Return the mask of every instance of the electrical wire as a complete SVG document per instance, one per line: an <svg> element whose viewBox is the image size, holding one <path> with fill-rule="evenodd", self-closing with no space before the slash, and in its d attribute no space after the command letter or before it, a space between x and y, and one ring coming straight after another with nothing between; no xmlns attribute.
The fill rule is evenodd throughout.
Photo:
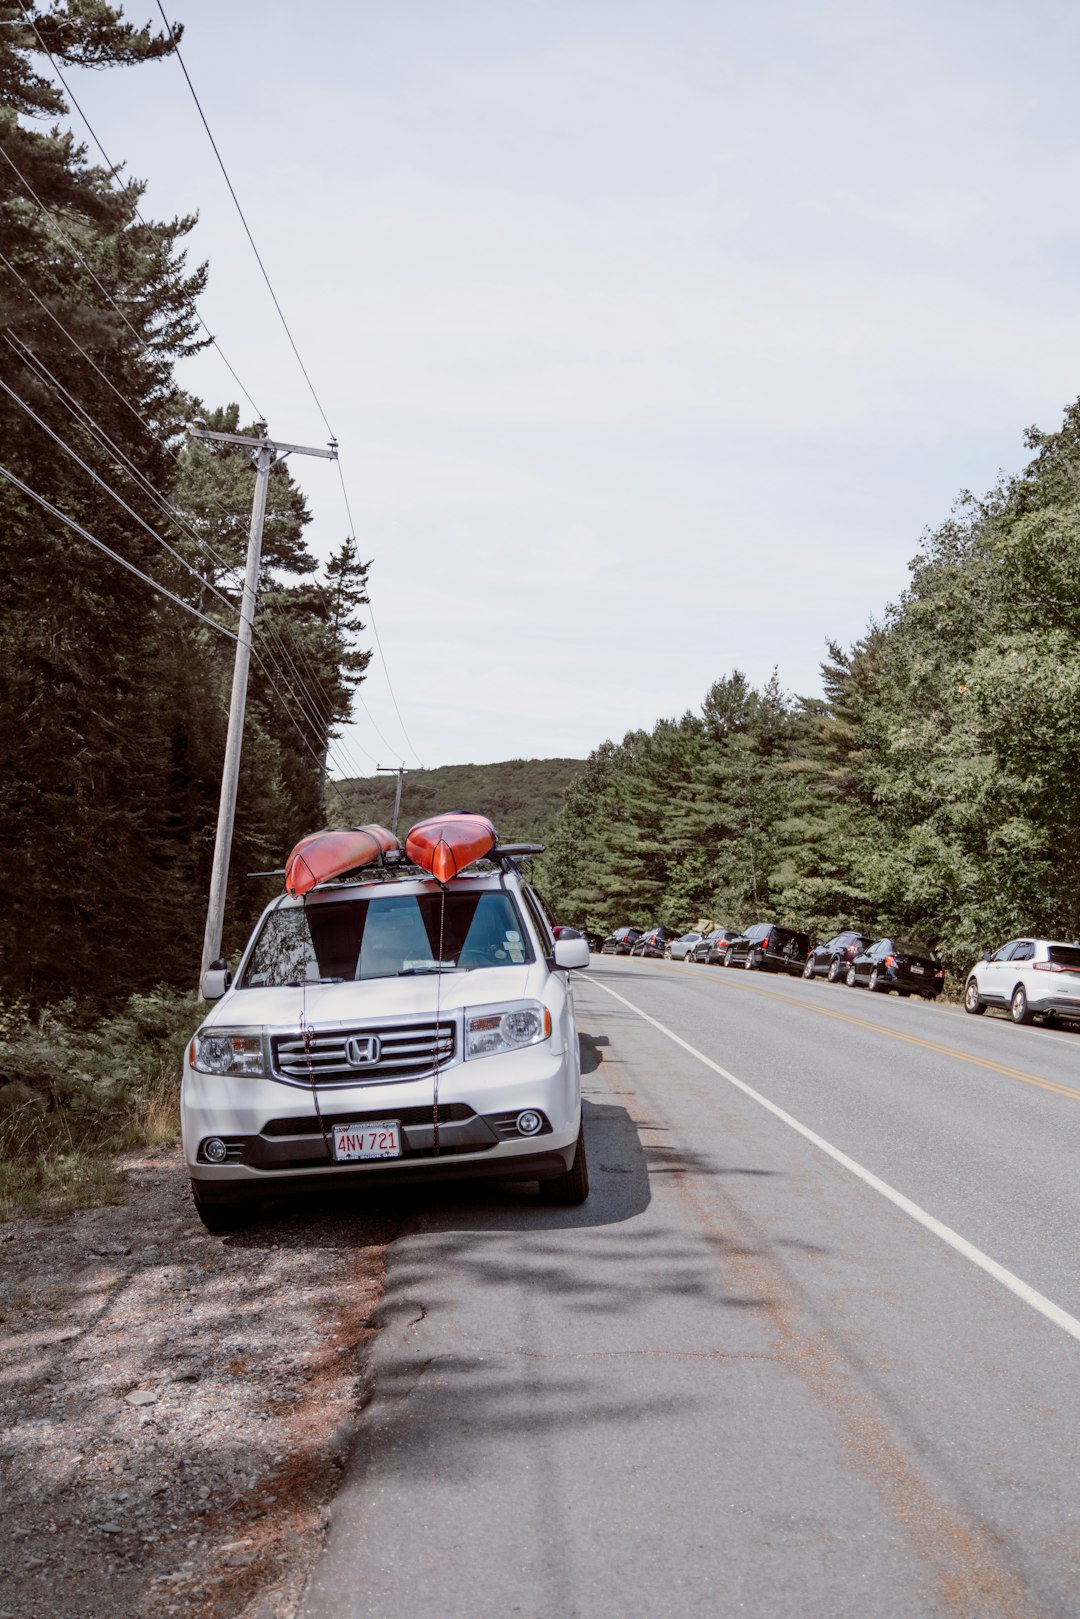
<svg viewBox="0 0 1080 1619"><path fill-rule="evenodd" d="M111 160L82 106L76 97L54 56L42 39L31 12L27 8L25 0L19 0L26 23L32 30L71 102L81 118L91 138L108 167L110 182L118 178L119 168ZM263 414L196 308L195 314L209 342L215 349L258 418L263 419ZM135 204L133 212L143 226L150 229L148 224Z"/></svg>
<svg viewBox="0 0 1080 1619"><path fill-rule="evenodd" d="M174 52L206 133L281 323L307 386L331 439L336 442L336 436L302 358L237 195L236 191L160 0L155 1L174 48ZM418 764L423 767L403 720L373 611L369 600L369 614L387 685L398 721L407 744ZM351 539L355 540L355 528L340 458L337 463Z"/></svg>
<svg viewBox="0 0 1080 1619"><path fill-rule="evenodd" d="M391 679L388 663L379 633L373 606L369 598L367 605L369 618L381 661L383 672L402 734L417 764L421 769L425 768L414 746L404 723ZM339 452L336 462L345 509L348 521L350 541L355 544L355 529L349 497Z"/></svg>
<svg viewBox="0 0 1080 1619"><path fill-rule="evenodd" d="M97 276L93 269L59 224L55 216L42 201L17 164L4 147L0 144L0 152L18 177L28 195L32 198L48 224L68 249L76 260L86 271L103 295L116 311L122 321L139 343L144 346L150 346L150 341L145 334L140 333L133 325L112 295ZM176 55L192 93L218 160L248 236L282 322L313 397L328 431L334 437L332 429L304 366L273 289L243 213L213 137L199 103L185 65L177 49ZM120 392L73 335L64 326L33 289L28 284L17 269L4 254L0 251L0 259L21 284L31 295L37 303L68 339L83 356L95 371L117 396L157 440L168 450L164 440L157 434L140 411ZM369 600L367 604L373 633L377 644L387 684L402 733L418 764L422 764L404 724L392 683L387 662L375 618L374 611ZM350 503L339 459L338 468L344 502L350 529L350 537L355 544L355 536ZM381 739L386 742L374 721L365 703L362 703L364 709ZM254 403L237 376L236 380L250 402ZM172 30L162 10L162 16L172 39ZM361 751L374 762L374 757L361 747ZM104 153L104 149L97 143L105 159L109 162L108 156ZM160 536L154 536L169 548L166 541L160 540ZM170 451L178 458L180 451ZM121 499L111 489L115 499ZM90 128L89 122L83 116L88 128ZM191 566L185 562L184 566ZM166 497L158 497L162 500ZM158 1L160 11L160 0ZM391 745L386 743L387 747Z"/></svg>
<svg viewBox="0 0 1080 1619"><path fill-rule="evenodd" d="M107 493L113 497L140 525L146 532L166 549L200 584L214 595L232 612L237 606L219 591L130 507L114 489L0 377L0 388L17 405ZM316 735L326 736L327 756L333 754L333 762L338 769L343 769L343 762L334 751L328 732L332 721L330 715L320 715L310 693L304 685L290 659L290 665L307 699L300 697L288 677L269 653L270 660L285 682L296 705L300 707ZM273 680L266 663L260 660L265 673L277 695L281 698L280 690ZM288 648L280 641L282 651L288 660ZM132 565L128 565L143 578L149 578ZM172 600L180 601L170 592L165 592ZM125 561L106 547L110 554L120 560ZM311 750L320 765L319 756Z"/></svg>
<svg viewBox="0 0 1080 1619"><path fill-rule="evenodd" d="M131 475L141 483L153 499L185 529L197 545L204 549L219 566L234 572L225 561L191 525L175 507L155 487L94 420L76 398L59 381L49 369L23 341L5 332L5 337L13 351L31 368L36 368L44 375L70 406L88 421L114 453L127 463ZM327 703L327 713L320 713L317 698L308 687L289 654L287 645L271 618L264 618L263 626L272 633L284 657L289 664L299 686L307 698L306 708L309 721L314 713L316 733L327 732L335 722ZM1 379L0 386L61 444L109 493L129 510L116 492L95 474L69 446L45 424L36 415ZM155 531L148 529L194 576L199 582L211 590L231 611L235 611L237 604L224 596L218 591L169 546ZM333 759L335 766L344 773L348 770L357 775L362 775L363 771L350 755L343 759L335 749ZM278 671L287 680L284 671L268 652ZM361 751L374 762L374 757L361 747ZM296 692L289 681L290 690L295 700ZM142 522L137 513L132 513L138 522Z"/></svg>
<svg viewBox="0 0 1080 1619"><path fill-rule="evenodd" d="M218 632L235 641L239 639L237 634L183 600L96 537L75 520L64 513L46 498L31 488L9 469L0 464L0 473L26 496L34 501L46 511L145 583L153 590Z"/></svg>
<svg viewBox="0 0 1080 1619"><path fill-rule="evenodd" d="M203 577L195 567L148 523L58 434L0 377L0 389L17 405L47 434L49 438L83 469L95 484L111 496L140 526L152 538L160 545L207 590L231 610L235 605L209 581Z"/></svg>
<svg viewBox="0 0 1080 1619"><path fill-rule="evenodd" d="M155 0L173 47L173 52L184 76L203 125L278 315L308 388L331 438L336 438L301 356L245 216L229 174L182 56L172 28L161 4L161 0Z"/></svg>

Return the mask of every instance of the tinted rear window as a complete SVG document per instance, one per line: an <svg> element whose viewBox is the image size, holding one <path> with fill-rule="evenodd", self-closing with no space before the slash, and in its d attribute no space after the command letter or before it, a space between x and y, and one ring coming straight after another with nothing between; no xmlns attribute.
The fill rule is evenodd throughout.
<svg viewBox="0 0 1080 1619"><path fill-rule="evenodd" d="M929 946L922 941L898 939L894 941L894 949L904 955L933 959L933 952Z"/></svg>
<svg viewBox="0 0 1080 1619"><path fill-rule="evenodd" d="M1051 946L1048 952L1049 960L1054 964L1080 971L1080 947L1068 946Z"/></svg>

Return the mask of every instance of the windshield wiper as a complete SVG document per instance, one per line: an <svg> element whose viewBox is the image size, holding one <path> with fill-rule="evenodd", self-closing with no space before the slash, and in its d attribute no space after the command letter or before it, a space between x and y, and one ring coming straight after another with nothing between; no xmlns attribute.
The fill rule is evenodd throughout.
<svg viewBox="0 0 1080 1619"><path fill-rule="evenodd" d="M431 965L433 966L414 967L404 968L398 972L396 976L407 976L449 973L457 972L458 968L454 965Z"/></svg>
<svg viewBox="0 0 1080 1619"><path fill-rule="evenodd" d="M321 985L345 982L344 978L340 976L332 976L330 977L322 977L317 980L307 979L296 979L287 981L286 987L302 988L305 984L309 985L317 983Z"/></svg>

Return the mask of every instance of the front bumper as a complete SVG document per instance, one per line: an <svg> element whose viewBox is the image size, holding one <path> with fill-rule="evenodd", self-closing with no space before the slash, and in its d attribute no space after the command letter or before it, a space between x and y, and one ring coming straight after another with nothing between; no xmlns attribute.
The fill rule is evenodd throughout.
<svg viewBox="0 0 1080 1619"><path fill-rule="evenodd" d="M516 1052L451 1064L440 1073L436 1148L432 1077L377 1084L318 1087L318 1112L311 1088L266 1079L208 1075L185 1066L181 1095L182 1140L189 1173L209 1199L228 1199L230 1185L237 1194L269 1196L283 1189L479 1175L533 1180L563 1173L572 1161L580 1123L580 1095L575 1064L545 1043ZM338 1164L329 1160L323 1128L331 1139L333 1124L386 1119L401 1122L402 1158ZM540 1112L546 1124L538 1135L521 1137L514 1121L525 1108ZM201 1144L211 1136L225 1141L229 1157L223 1164L210 1164L200 1155Z"/></svg>

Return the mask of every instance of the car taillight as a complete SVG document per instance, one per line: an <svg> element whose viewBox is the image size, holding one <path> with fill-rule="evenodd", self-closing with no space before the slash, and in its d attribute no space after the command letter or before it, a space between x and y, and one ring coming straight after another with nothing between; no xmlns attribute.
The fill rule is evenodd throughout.
<svg viewBox="0 0 1080 1619"><path fill-rule="evenodd" d="M943 979L945 975L945 969L942 967L938 967L935 972L935 976Z"/></svg>
<svg viewBox="0 0 1080 1619"><path fill-rule="evenodd" d="M896 967L896 958L891 955L887 955L884 959L884 964L889 967Z"/></svg>
<svg viewBox="0 0 1080 1619"><path fill-rule="evenodd" d="M1070 970L1061 964L1050 962L1037 962L1033 964L1035 970L1053 972L1064 972Z"/></svg>

